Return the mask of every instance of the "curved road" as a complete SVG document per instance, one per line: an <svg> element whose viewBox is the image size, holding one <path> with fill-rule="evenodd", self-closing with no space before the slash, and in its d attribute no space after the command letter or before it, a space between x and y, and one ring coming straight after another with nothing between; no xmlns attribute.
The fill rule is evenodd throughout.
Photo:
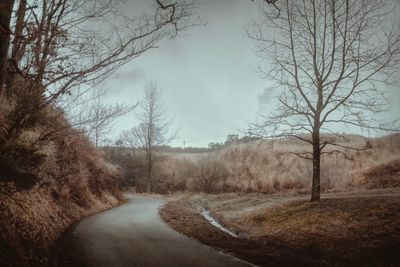
<svg viewBox="0 0 400 267"><path fill-rule="evenodd" d="M79 267L94 266L98 267L107 266L117 267L122 266L139 266L143 267L150 266L205 266L210 267L224 266L241 267L250 265L240 261L234 257L223 254L212 248L204 245L175 231L162 221L158 214L158 209L165 203L162 198L146 196L127 195L129 201L125 204L82 220L67 233L61 242L56 256L54 265L59 267L70 266Z"/></svg>

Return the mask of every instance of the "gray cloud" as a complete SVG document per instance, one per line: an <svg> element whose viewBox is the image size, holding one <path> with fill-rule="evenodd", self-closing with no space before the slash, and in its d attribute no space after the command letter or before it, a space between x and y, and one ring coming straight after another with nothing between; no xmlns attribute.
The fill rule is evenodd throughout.
<svg viewBox="0 0 400 267"><path fill-rule="evenodd" d="M106 84L108 92L108 100L112 102L124 102L135 103L139 98L146 83L151 80L156 81L163 92L163 98L167 109L175 116L177 126L180 126L179 139L175 140L174 145L181 145L185 139L188 146L204 146L213 141L223 141L226 135L245 128L245 121L254 118L259 109L259 101L270 101L273 95L263 94L264 90L268 85L255 70L260 60L252 53L252 43L245 35L244 26L257 16L258 5L254 2L247 0L199 0L199 14L208 20L208 25L190 29L183 37L164 41L160 44L160 48L148 52L122 68ZM116 132L132 127L137 123L131 113L120 120ZM394 102L392 112L398 112L400 99L399 86L391 91ZM129 2L130 9L135 9L136 3L140 2L139 6L145 6L146 0Z"/></svg>

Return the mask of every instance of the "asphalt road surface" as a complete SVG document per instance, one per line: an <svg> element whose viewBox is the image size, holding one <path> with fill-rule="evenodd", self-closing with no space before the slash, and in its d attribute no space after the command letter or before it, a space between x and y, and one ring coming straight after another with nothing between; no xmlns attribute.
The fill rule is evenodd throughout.
<svg viewBox="0 0 400 267"><path fill-rule="evenodd" d="M60 244L53 266L63 267L68 266L80 267L93 266L99 267L108 266L116 267L121 266L138 266L142 267L151 266L205 266L209 267L218 266L224 266L241 267L250 265L240 261L232 256L226 255L210 247L204 245L177 232L164 223L158 214L158 209L164 204L164 200L160 197L128 195L128 203L84 219L67 232Z"/></svg>

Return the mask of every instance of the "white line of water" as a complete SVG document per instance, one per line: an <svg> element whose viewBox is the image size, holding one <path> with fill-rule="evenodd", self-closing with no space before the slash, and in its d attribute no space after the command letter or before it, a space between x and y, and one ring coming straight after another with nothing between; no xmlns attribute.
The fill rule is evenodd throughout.
<svg viewBox="0 0 400 267"><path fill-rule="evenodd" d="M234 237L238 238L239 236L223 226L215 219L213 218L208 210L202 210L201 215L206 219L214 226L223 231Z"/></svg>

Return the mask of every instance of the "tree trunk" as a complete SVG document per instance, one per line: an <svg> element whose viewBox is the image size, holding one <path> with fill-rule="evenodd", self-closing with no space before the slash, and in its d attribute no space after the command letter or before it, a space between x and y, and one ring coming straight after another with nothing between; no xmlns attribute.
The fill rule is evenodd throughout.
<svg viewBox="0 0 400 267"><path fill-rule="evenodd" d="M99 133L98 129L95 129L95 147L98 148L99 140Z"/></svg>
<svg viewBox="0 0 400 267"><path fill-rule="evenodd" d="M320 167L321 157L320 142L320 138L319 131L315 131L313 134L313 172L312 183L311 198L311 202L320 200Z"/></svg>
<svg viewBox="0 0 400 267"><path fill-rule="evenodd" d="M18 66L24 51L23 50L22 45L23 37L23 33L25 18L26 8L27 4L27 0L20 0L20 1L17 13L17 18L15 27L14 40L12 48L12 59L17 68L17 66Z"/></svg>
<svg viewBox="0 0 400 267"><path fill-rule="evenodd" d="M14 4L14 0L2 0L0 4L0 92L4 91L3 90L3 86L6 82L8 57L8 51L9 47L11 30L10 29L10 22L12 13L12 9Z"/></svg>
<svg viewBox="0 0 400 267"><path fill-rule="evenodd" d="M152 165L152 152L149 150L147 154L147 192L150 193L152 192L152 183L151 179Z"/></svg>
<svg viewBox="0 0 400 267"><path fill-rule="evenodd" d="M320 200L320 170L321 156L320 137L320 133L321 123L320 119L321 113L323 109L323 89L322 82L319 76L318 71L316 73L318 84L317 93L318 91L318 100L315 114L314 118L314 122L312 134L313 158L313 174L312 183L311 198L311 202ZM316 53L315 56L316 59Z"/></svg>

